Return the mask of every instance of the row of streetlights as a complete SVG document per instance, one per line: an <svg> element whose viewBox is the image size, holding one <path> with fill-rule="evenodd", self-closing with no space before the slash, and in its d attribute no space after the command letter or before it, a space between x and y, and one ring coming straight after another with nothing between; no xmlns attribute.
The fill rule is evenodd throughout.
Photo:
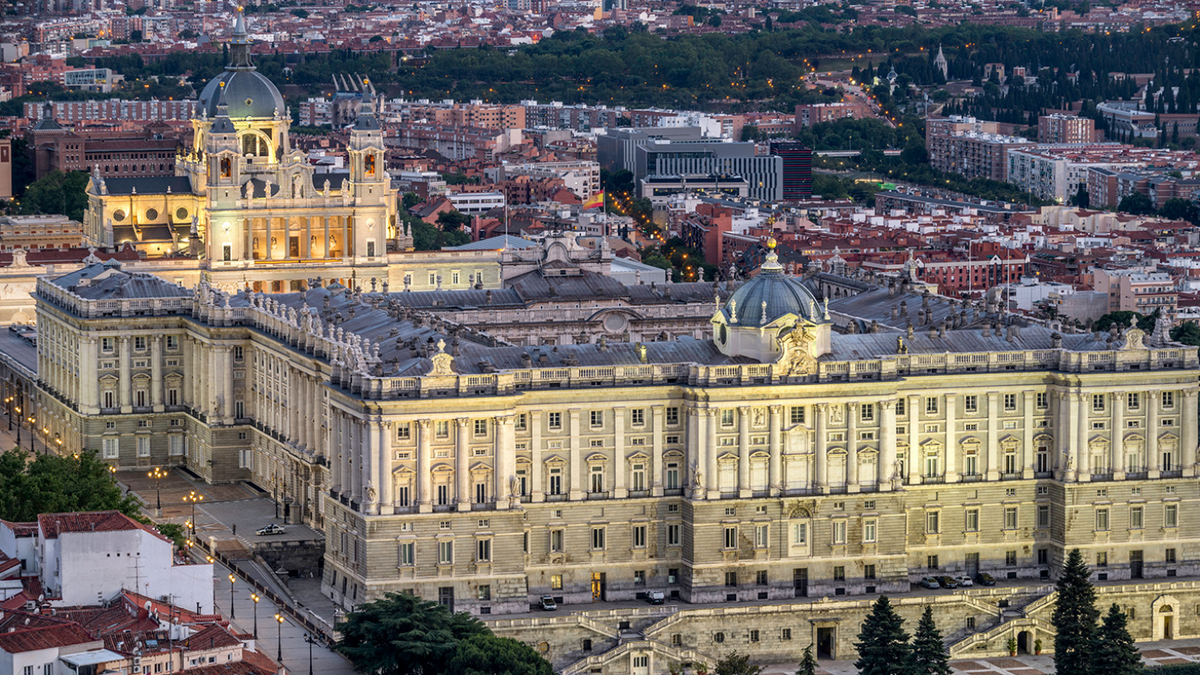
<svg viewBox="0 0 1200 675"><path fill-rule="evenodd" d="M282 626L285 622L285 617L282 613L276 612L273 617L277 625L277 662L282 666ZM253 602L253 639L258 640L257 606L262 597L252 592L249 596ZM235 584L237 577L231 572L228 576L230 584L230 619L236 619L236 611L234 602ZM306 632L303 639L309 648L309 675L313 675L313 645L319 641L312 635ZM215 562L212 556L205 558L210 564Z"/></svg>

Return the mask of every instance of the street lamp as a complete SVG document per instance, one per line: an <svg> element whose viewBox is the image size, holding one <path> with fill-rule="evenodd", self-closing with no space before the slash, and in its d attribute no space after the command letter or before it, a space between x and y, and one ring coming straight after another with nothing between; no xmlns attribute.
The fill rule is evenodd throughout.
<svg viewBox="0 0 1200 675"><path fill-rule="evenodd" d="M115 485L117 480L115 476L117 469L114 465L109 465L108 469Z"/></svg>
<svg viewBox="0 0 1200 675"><path fill-rule="evenodd" d="M277 643L277 660L282 667L282 626L285 620L282 614L276 613L274 617L278 624Z"/></svg>
<svg viewBox="0 0 1200 675"><path fill-rule="evenodd" d="M308 644L309 650L309 675L313 675L313 646L317 641L313 635L306 633L304 636L304 641Z"/></svg>
<svg viewBox="0 0 1200 675"><path fill-rule="evenodd" d="M198 493L194 490L182 498L186 502L190 502L191 506L191 521L190 525L191 529L191 534L194 539L195 535L195 506L197 502L203 500L203 495Z"/></svg>
<svg viewBox="0 0 1200 675"><path fill-rule="evenodd" d="M257 605L261 597L252 592L250 596L253 602L253 634L256 641L257 639Z"/></svg>
<svg viewBox="0 0 1200 675"><path fill-rule="evenodd" d="M19 448L21 440L21 409L18 404L13 410L16 414L18 416L17 421L17 426L16 443ZM11 415L10 417L10 431L11 429Z"/></svg>
<svg viewBox="0 0 1200 675"><path fill-rule="evenodd" d="M230 583L230 618L235 620L236 616L234 601L234 586L236 577L232 573L228 575Z"/></svg>
<svg viewBox="0 0 1200 675"><path fill-rule="evenodd" d="M160 480L168 475L160 467L156 467L147 475L155 481L156 493L156 509L161 516L161 499Z"/></svg>

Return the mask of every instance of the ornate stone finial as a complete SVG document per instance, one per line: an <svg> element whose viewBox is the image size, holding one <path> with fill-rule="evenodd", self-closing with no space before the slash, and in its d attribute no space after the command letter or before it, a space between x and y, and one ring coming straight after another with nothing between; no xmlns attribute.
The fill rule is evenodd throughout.
<svg viewBox="0 0 1200 675"><path fill-rule="evenodd" d="M771 236L766 243L768 249L768 253L765 261L761 267L761 271L776 272L782 272L783 268L778 259L778 256L775 251L778 242Z"/></svg>
<svg viewBox="0 0 1200 675"><path fill-rule="evenodd" d="M828 296L825 296L824 301L824 312L823 317L825 321L830 321L829 306L829 300Z"/></svg>
<svg viewBox="0 0 1200 675"><path fill-rule="evenodd" d="M908 347L904 342L904 338L901 336L897 336L897 354L908 354Z"/></svg>
<svg viewBox="0 0 1200 675"><path fill-rule="evenodd" d="M737 323L737 302L736 298L730 300L730 323L735 324Z"/></svg>
<svg viewBox="0 0 1200 675"><path fill-rule="evenodd" d="M760 323L762 325L766 325L768 322L767 307L767 303L765 300L761 302L761 309L762 311Z"/></svg>

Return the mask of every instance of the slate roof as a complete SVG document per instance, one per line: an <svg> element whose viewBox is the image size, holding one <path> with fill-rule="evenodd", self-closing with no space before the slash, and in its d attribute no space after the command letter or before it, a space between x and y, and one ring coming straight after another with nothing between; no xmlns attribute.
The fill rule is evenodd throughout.
<svg viewBox="0 0 1200 675"><path fill-rule="evenodd" d="M169 188L171 193L180 194L192 194L192 188L189 177L184 176L161 176L155 177L121 178L117 177L104 179L109 195L132 195L136 189L136 194L166 194Z"/></svg>
<svg viewBox="0 0 1200 675"><path fill-rule="evenodd" d="M82 298L92 300L135 298L166 298L187 297L192 294L189 290L150 274L128 273L121 270L119 264L111 260L103 263L95 263L65 275L50 279L51 283L71 291ZM86 285L80 283L87 279Z"/></svg>

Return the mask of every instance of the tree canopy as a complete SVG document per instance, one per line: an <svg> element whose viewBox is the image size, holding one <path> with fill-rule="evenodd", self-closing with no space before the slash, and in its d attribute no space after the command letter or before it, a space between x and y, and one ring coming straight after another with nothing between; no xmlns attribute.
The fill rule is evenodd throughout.
<svg viewBox="0 0 1200 675"><path fill-rule="evenodd" d="M1140 654L1133 639L1128 630L1127 617L1116 603L1113 603L1096 633L1092 653L1092 675L1140 675L1144 672Z"/></svg>
<svg viewBox="0 0 1200 675"><path fill-rule="evenodd" d="M909 636L903 629L903 620L894 609L886 596L881 596L873 605L871 611L863 622L856 646L859 656L854 665L861 675L909 675L913 673L911 648L908 642Z"/></svg>
<svg viewBox="0 0 1200 675"><path fill-rule="evenodd" d="M1057 631L1054 640L1054 662L1057 675L1092 675L1093 662L1091 656L1099 613L1095 606L1096 594L1090 580L1090 570L1083 560L1082 553L1077 548L1070 551L1056 584L1057 598L1051 621Z"/></svg>
<svg viewBox="0 0 1200 675"><path fill-rule="evenodd" d="M19 448L0 454L0 519L21 522L34 521L40 513L57 513L83 511L117 510L132 517L139 516L139 504L135 497L124 495L113 480L107 464L100 462L95 452L88 451L75 455L60 456L51 454L33 455Z"/></svg>
<svg viewBox="0 0 1200 675"><path fill-rule="evenodd" d="M555 675L551 664L529 646L514 639L497 637L493 635L476 635L458 643L449 659L445 670L440 672L446 675Z"/></svg>
<svg viewBox="0 0 1200 675"><path fill-rule="evenodd" d="M56 170L48 173L28 186L20 202L20 213L25 215L38 214L62 214L71 220L81 221L88 205L86 187L89 177L87 173L82 171L64 172Z"/></svg>
<svg viewBox="0 0 1200 675"><path fill-rule="evenodd" d="M361 605L347 616L339 628L343 638L336 649L348 658L359 672L381 675L439 675L446 673L459 643L477 637L490 637L490 631L482 622L464 613L451 613L448 607L407 594L389 593L382 598ZM511 651L505 644L506 654L497 658L507 659ZM473 654L480 643L474 643L469 649ZM459 665L469 665L465 658ZM530 671L529 675L538 675L538 671Z"/></svg>
<svg viewBox="0 0 1200 675"><path fill-rule="evenodd" d="M947 651L941 634L936 625L931 606L926 605L913 638L912 648L913 664L913 675L951 675L951 669L949 665L949 655Z"/></svg>

